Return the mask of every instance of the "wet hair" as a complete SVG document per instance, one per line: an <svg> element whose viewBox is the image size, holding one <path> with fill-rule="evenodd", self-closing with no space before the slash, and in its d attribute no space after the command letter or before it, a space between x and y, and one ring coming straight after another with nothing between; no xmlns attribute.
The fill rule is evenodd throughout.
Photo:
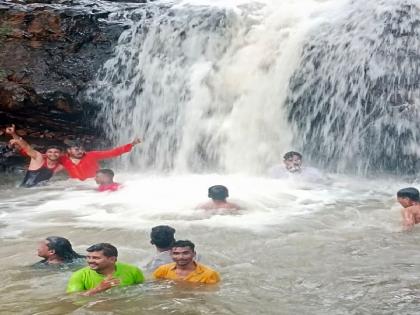
<svg viewBox="0 0 420 315"><path fill-rule="evenodd" d="M151 240L151 243L159 248L167 248L172 247L172 246L175 242L174 233L175 235L176 230L173 228L169 226L165 225L160 225L152 228L150 236Z"/></svg>
<svg viewBox="0 0 420 315"><path fill-rule="evenodd" d="M72 246L69 240L65 238L56 236L51 236L46 238L47 242L48 240L47 246L50 250L54 250L56 255L62 259L66 262L71 262L75 259L82 258L86 257L75 252L72 248Z"/></svg>
<svg viewBox="0 0 420 315"><path fill-rule="evenodd" d="M47 147L46 150L47 151L51 149L55 149L61 151L63 151L62 147L57 145L51 145Z"/></svg>
<svg viewBox="0 0 420 315"><path fill-rule="evenodd" d="M87 247L87 252L97 252L102 251L105 257L118 257L118 252L116 247L108 243L99 243L93 245L88 248Z"/></svg>
<svg viewBox="0 0 420 315"><path fill-rule="evenodd" d="M404 188L398 191L397 193L397 197L400 198L407 198L411 200L412 201L416 201L416 202L420 201L420 197L419 190L413 187L407 187L409 188Z"/></svg>
<svg viewBox="0 0 420 315"><path fill-rule="evenodd" d="M208 197L215 200L224 200L228 197L229 197L228 189L225 186L221 185L216 185L208 188Z"/></svg>
<svg viewBox="0 0 420 315"><path fill-rule="evenodd" d="M195 244L188 240L179 240L173 243L172 248L179 247L189 247L193 252L195 249Z"/></svg>
<svg viewBox="0 0 420 315"><path fill-rule="evenodd" d="M110 169L101 169L96 172L97 174L100 173L101 173L108 176L109 176L112 180L114 176L114 172Z"/></svg>
<svg viewBox="0 0 420 315"><path fill-rule="evenodd" d="M75 147L82 148L84 148L84 146L82 142L78 140L74 140L72 141L68 141L66 145L68 149Z"/></svg>
<svg viewBox="0 0 420 315"><path fill-rule="evenodd" d="M287 152L283 157L285 161L286 160L293 158L293 156L296 156L300 158L298 159L302 159L302 154L298 153L300 152L293 151L289 151L291 152Z"/></svg>

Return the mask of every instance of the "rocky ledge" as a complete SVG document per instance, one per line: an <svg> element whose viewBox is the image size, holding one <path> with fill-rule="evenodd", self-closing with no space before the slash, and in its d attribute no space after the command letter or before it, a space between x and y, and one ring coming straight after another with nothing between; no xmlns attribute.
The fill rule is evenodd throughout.
<svg viewBox="0 0 420 315"><path fill-rule="evenodd" d="M38 143L41 148L50 142L61 143L69 139L81 139L88 144L93 142L102 140L94 123L94 118L98 108L83 99L83 92L93 79L99 68L112 54L113 48L125 26L120 20L109 18L110 14L128 9L139 4L131 3L92 1L67 1L45 0L31 1L0 1L0 130L12 123L16 124L18 133L33 142ZM0 145L9 139L0 133Z"/></svg>

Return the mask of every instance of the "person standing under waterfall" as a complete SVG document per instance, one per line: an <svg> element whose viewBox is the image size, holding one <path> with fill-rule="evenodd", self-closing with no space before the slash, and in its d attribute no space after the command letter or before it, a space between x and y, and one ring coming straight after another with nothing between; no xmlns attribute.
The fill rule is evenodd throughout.
<svg viewBox="0 0 420 315"><path fill-rule="evenodd" d="M320 180L324 179L322 174L316 168L310 167L302 167L303 161L302 163L303 158L301 153L294 151L290 151L285 154L283 158L283 163L278 165L273 166L268 172L270 177L278 179L283 178L287 178L291 176L301 176L306 179L313 180Z"/></svg>
<svg viewBox="0 0 420 315"><path fill-rule="evenodd" d="M20 186L28 188L42 184L46 182L55 174L63 170L63 166L58 162L62 153L61 148L57 146L51 146L47 147L46 153L43 154L33 148L24 140L15 133L15 124L10 127L6 128L6 133L14 138L8 142L13 146L18 146L22 154L30 157L30 163L23 180Z"/></svg>
<svg viewBox="0 0 420 315"><path fill-rule="evenodd" d="M85 180L89 178L94 178L99 168L99 161L106 159L117 157L123 154L131 151L133 147L141 142L139 138L135 138L131 143L110 150L100 151L88 151L87 153L82 143L77 142L73 142L68 145L67 154L60 158L60 162L68 173L69 177L81 180Z"/></svg>
<svg viewBox="0 0 420 315"><path fill-rule="evenodd" d="M411 230L414 226L416 224L420 223L420 193L416 188L412 187L408 187L400 190L397 193L397 201L404 207L401 209L401 213L403 220L403 226L405 230Z"/></svg>

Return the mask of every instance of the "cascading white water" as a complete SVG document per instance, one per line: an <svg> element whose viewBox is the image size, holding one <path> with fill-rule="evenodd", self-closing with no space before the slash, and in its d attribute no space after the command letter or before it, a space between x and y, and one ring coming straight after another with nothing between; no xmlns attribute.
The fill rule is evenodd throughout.
<svg viewBox="0 0 420 315"><path fill-rule="evenodd" d="M352 169L363 175L370 171L384 171L411 174L418 172L418 163L420 156L420 88L419 84L420 74L420 12L419 1L387 1L353 1L346 7L334 19L311 32L306 41L301 62L291 80L287 103L290 121L295 128L295 140L306 153L323 166L342 171Z"/></svg>
<svg viewBox="0 0 420 315"><path fill-rule="evenodd" d="M145 139L139 152L130 156L131 161L141 166L158 170L195 171L218 171L256 173L263 170L268 164L279 161L282 154L291 147L291 135L282 106L287 95L289 78L298 64L302 42L306 33L313 25L325 20L320 14L331 6L333 2L304 0L297 3L293 1L227 1L207 2L187 1L159 6L154 3L132 13L130 19L138 19L121 35L114 57L106 63L94 86L89 92L90 97L100 103L103 109L101 117L108 135L115 143L125 143L137 134Z"/></svg>

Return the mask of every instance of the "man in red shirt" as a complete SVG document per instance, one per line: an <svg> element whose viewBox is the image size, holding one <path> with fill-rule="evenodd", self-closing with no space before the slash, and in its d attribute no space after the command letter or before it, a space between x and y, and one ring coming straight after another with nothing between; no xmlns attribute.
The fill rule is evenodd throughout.
<svg viewBox="0 0 420 315"><path fill-rule="evenodd" d="M99 185L98 190L99 192L110 191L117 191L121 186L122 185L113 181L114 176L114 172L112 170L108 169L100 169L96 174L95 180L98 185Z"/></svg>
<svg viewBox="0 0 420 315"><path fill-rule="evenodd" d="M67 155L60 157L60 162L67 171L70 178L76 178L80 180L85 180L89 178L94 178L100 167L98 162L101 160L117 157L123 154L131 151L132 147L141 142L140 139L136 138L130 143L110 150L102 151L92 151L86 152L82 144L76 143L72 143L67 150Z"/></svg>

